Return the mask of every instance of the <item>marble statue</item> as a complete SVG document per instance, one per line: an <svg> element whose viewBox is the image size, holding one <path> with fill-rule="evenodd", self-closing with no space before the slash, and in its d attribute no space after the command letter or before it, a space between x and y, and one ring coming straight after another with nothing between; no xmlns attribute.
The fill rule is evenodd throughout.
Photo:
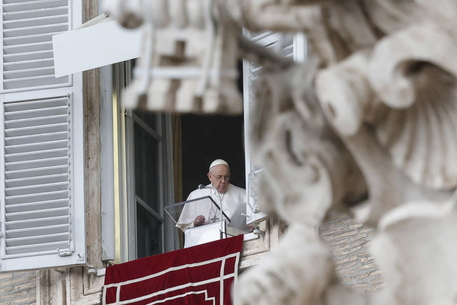
<svg viewBox="0 0 457 305"><path fill-rule="evenodd" d="M325 305L435 305L457 304L457 252L456 190L457 182L457 89L457 63L453 59L457 51L457 2L448 0L171 0L107 0L106 8L128 28L144 23L148 29L143 52L135 81L125 94L126 105L160 111L215 113L238 113L243 105L234 85L236 61L239 56L263 65L263 72L256 81L256 99L250 120L250 139L256 164L264 168L260 189L264 211L276 214L288 223L289 228L279 244L262 263L243 274L234 291L234 303L244 305ZM364 207L356 212L359 221L376 228L371 250L383 273L384 285L377 291L358 294L342 284L336 276L330 253L315 230L331 210L338 209L350 210L361 203ZM269 31L303 33L307 36L310 58L303 64L295 63L248 41L241 34L242 27L252 31Z"/></svg>

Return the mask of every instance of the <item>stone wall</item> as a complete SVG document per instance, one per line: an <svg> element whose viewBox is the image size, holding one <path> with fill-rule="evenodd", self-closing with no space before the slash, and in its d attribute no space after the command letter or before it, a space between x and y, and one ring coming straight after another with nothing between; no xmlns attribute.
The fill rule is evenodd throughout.
<svg viewBox="0 0 457 305"><path fill-rule="evenodd" d="M0 273L0 305L10 305L14 304L21 305L29 305L36 304L36 271L30 271L28 272Z"/></svg>
<svg viewBox="0 0 457 305"><path fill-rule="evenodd" d="M367 251L371 240L374 235L374 229L364 226L355 222L353 218L345 214L335 214L321 226L319 232L324 241L332 251L337 273L343 283L361 292L373 290L380 288L382 284L382 276L372 255Z"/></svg>

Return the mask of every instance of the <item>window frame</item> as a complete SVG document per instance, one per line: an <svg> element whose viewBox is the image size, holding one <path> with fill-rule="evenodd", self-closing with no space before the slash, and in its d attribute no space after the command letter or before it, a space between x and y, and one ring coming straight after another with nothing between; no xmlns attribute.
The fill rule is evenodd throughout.
<svg viewBox="0 0 457 305"><path fill-rule="evenodd" d="M113 171L113 173L107 163L105 171L102 167L102 193L108 193L108 198L102 198L103 212L102 227L104 260L110 260L116 262L125 262L138 258L137 251L137 235L135 186L134 163L134 121L131 110L123 108L120 101L123 89L131 82L132 69L130 61L112 65L110 71L104 70L107 79L111 73L112 82L105 81L103 92L109 92L102 100L109 114L102 120L102 138L111 137L104 140L107 144L102 150L103 155L109 152ZM174 203L174 190L172 150L172 119L170 114L157 114L158 120L156 131L162 139L159 143L158 153L159 175L158 187L161 191L160 198L160 207L158 213L164 221L163 226L162 247L165 253L179 248L179 237L174 223L162 208L167 204ZM113 180L108 175L112 173Z"/></svg>

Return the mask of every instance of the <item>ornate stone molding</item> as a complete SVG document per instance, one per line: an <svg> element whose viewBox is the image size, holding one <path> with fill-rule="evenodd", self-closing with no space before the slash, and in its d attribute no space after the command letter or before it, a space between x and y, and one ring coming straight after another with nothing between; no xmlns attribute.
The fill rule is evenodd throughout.
<svg viewBox="0 0 457 305"><path fill-rule="evenodd" d="M289 223L289 229L280 242L260 265L244 273L236 288L235 299L240 304L374 304L381 305L454 304L456 292L452 284L457 273L455 260L455 190L457 185L456 108L456 65L454 59L457 49L456 29L457 3L447 0L434 1L354 0L250 0L136 1L116 0L110 6L113 14L129 26L145 22L148 30L137 78L125 96L132 107L147 101L147 108L157 111L199 112L206 113L240 111L241 102L234 92L233 75L237 54L264 65L263 73L257 80L255 110L250 120L254 159L265 171L261 188L264 209L279 216ZM363 201L367 207L358 219L378 229L371 250L385 275L385 287L377 292L360 295L342 285L335 275L328 251L314 230L331 210L338 208L350 209ZM242 27L255 31L301 32L307 36L311 57L304 65L296 64L244 40L239 34ZM184 76L169 78L153 72L163 70L183 71L196 66L200 75L192 80Z"/></svg>

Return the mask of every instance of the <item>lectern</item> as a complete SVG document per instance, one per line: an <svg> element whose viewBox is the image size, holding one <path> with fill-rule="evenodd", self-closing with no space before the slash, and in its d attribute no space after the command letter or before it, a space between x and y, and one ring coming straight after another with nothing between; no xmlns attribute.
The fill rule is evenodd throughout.
<svg viewBox="0 0 457 305"><path fill-rule="evenodd" d="M225 238L226 224L230 222L230 218L223 212L218 204L209 196L202 197L165 206L165 210L169 216L173 219L177 226L184 232L185 240L185 248L224 238ZM193 226L194 218L199 215L203 215L205 218L205 224L201 226L195 227Z"/></svg>

